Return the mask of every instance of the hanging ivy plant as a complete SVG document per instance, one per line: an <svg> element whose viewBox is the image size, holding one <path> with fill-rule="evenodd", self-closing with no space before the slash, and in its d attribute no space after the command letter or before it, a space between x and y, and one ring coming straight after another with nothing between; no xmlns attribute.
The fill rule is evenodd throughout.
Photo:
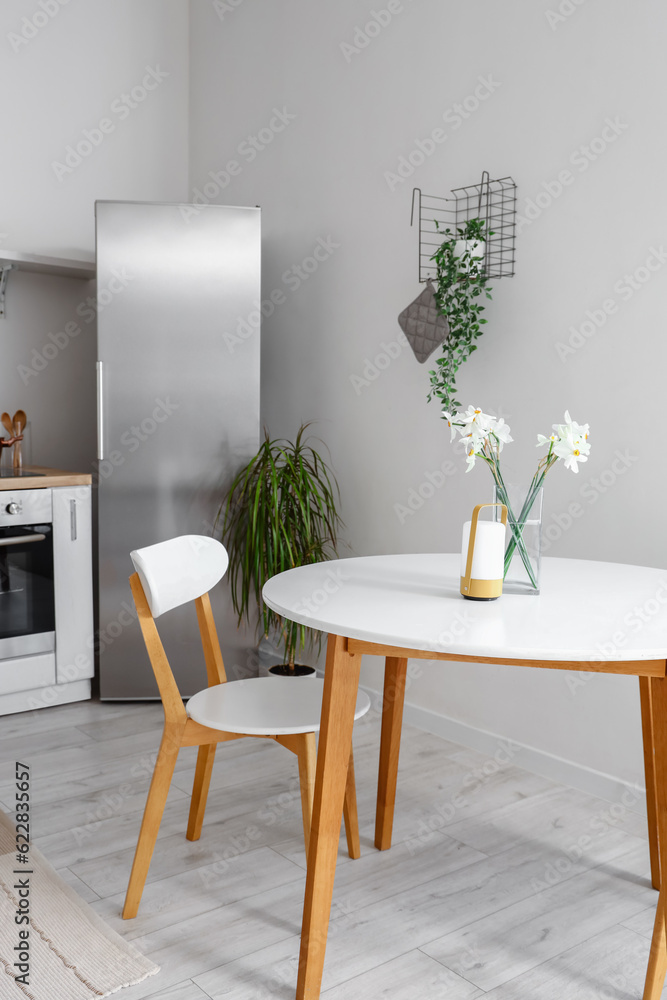
<svg viewBox="0 0 667 1000"><path fill-rule="evenodd" d="M447 237L432 257L436 265L435 298L439 311L448 318L449 334L442 347L442 355L436 362L437 368L429 372L431 385L428 399L438 398L449 413L456 413L462 404L455 398L456 390L455 380L458 370L477 348L476 340L481 336L486 319L481 317L485 307L481 303L482 297L491 298L484 267L484 245L488 236L494 235L492 231L485 231L485 221L475 217L454 232L448 228L443 233Z"/></svg>

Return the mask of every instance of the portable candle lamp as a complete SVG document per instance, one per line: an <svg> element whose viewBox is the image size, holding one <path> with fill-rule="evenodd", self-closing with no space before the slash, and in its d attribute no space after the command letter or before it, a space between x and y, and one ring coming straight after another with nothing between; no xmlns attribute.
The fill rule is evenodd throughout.
<svg viewBox="0 0 667 1000"><path fill-rule="evenodd" d="M471 521L465 522L463 526L461 558L461 579L460 590L463 597L474 600L493 600L502 595L504 568L505 534L507 519L507 507L501 503L478 504L474 509ZM479 513L485 507L501 507L501 521L479 521Z"/></svg>

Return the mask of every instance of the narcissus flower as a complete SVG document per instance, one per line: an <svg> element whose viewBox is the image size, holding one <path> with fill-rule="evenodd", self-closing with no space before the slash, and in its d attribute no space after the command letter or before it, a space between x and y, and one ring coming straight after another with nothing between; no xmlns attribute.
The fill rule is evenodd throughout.
<svg viewBox="0 0 667 1000"><path fill-rule="evenodd" d="M454 416L445 410L442 411L442 416L447 422L447 424L451 432L450 442L454 440L456 436L457 431L457 427L454 421Z"/></svg>
<svg viewBox="0 0 667 1000"><path fill-rule="evenodd" d="M474 467L476 458L481 457L491 467L496 483L502 483L499 457L504 445L513 441L510 430L504 419L484 412L481 408L470 405L465 412L454 415L443 409L442 414L449 424L452 442L458 431L465 444L467 472ZM531 488L541 485L548 469L558 460L562 459L566 468L576 473L579 463L587 461L590 450L588 424L580 424L571 418L569 411L565 411L563 424L553 424L553 432L548 436L537 434L537 447L548 446L548 452L540 462Z"/></svg>
<svg viewBox="0 0 667 1000"><path fill-rule="evenodd" d="M513 439L510 434L510 428L505 422L503 418L493 418L491 429L492 434L497 438L499 445L499 450L501 450L504 443L511 443Z"/></svg>
<svg viewBox="0 0 667 1000"><path fill-rule="evenodd" d="M569 469L577 474L578 470L578 463L587 461L590 446L585 442L580 439L568 436L558 440L554 446L554 452L558 458L564 459L565 468Z"/></svg>
<svg viewBox="0 0 667 1000"><path fill-rule="evenodd" d="M548 443L556 443L559 439L557 433L552 433L548 438L541 434L536 435L538 439L537 446L538 448Z"/></svg>
<svg viewBox="0 0 667 1000"><path fill-rule="evenodd" d="M460 415L460 422L464 428L467 428L469 433L473 431L484 434L490 430L492 424L495 419L492 415L486 414L480 409L470 405L464 413Z"/></svg>
<svg viewBox="0 0 667 1000"><path fill-rule="evenodd" d="M576 473L578 469L578 463L586 461L590 451L590 446L588 442L589 424L582 425L571 419L569 411L565 411L563 424L553 424L553 432L548 438L538 433L538 447L549 444L549 454L564 459L565 467Z"/></svg>
<svg viewBox="0 0 667 1000"><path fill-rule="evenodd" d="M466 455L466 461L467 467L466 472L469 472L474 467L477 455L475 444L471 441L468 447Z"/></svg>

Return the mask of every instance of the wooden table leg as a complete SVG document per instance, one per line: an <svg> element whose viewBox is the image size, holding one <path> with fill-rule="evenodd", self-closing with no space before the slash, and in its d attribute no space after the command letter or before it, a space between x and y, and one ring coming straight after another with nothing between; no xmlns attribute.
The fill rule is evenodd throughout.
<svg viewBox="0 0 667 1000"><path fill-rule="evenodd" d="M330 634L328 642L313 811L308 858L304 907L296 998L300 1000L319 1000L340 833L352 740L354 714L360 674L361 654L348 655L344 638Z"/></svg>
<svg viewBox="0 0 667 1000"><path fill-rule="evenodd" d="M375 846L380 850L388 850L391 846L403 712L407 670L407 658L386 657L382 717L381 741L378 780L375 837Z"/></svg>
<svg viewBox="0 0 667 1000"><path fill-rule="evenodd" d="M651 677L649 682L650 688L651 730L653 745L653 786L655 790L655 797L660 871L667 871L667 677ZM666 925L667 903L667 887L662 887L659 896L643 997L646 1000L660 1000L667 970L667 946Z"/></svg>
<svg viewBox="0 0 667 1000"><path fill-rule="evenodd" d="M344 804L344 816L348 853L351 859L360 859L360 844L356 790L356 784L353 753L351 750L349 762Z"/></svg>
<svg viewBox="0 0 667 1000"><path fill-rule="evenodd" d="M652 884L655 889L660 889L660 859L658 841L657 810L657 792L653 754L654 741L653 732L652 703L650 681L649 677L639 677L644 754L645 778L647 793L647 812Z"/></svg>

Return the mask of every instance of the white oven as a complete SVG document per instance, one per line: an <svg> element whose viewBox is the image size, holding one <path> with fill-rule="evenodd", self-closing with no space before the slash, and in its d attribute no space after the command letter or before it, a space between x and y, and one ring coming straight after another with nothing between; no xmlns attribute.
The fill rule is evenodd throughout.
<svg viewBox="0 0 667 1000"><path fill-rule="evenodd" d="M55 613L52 489L31 490L3 491L0 495L0 664L6 659L55 651Z"/></svg>

